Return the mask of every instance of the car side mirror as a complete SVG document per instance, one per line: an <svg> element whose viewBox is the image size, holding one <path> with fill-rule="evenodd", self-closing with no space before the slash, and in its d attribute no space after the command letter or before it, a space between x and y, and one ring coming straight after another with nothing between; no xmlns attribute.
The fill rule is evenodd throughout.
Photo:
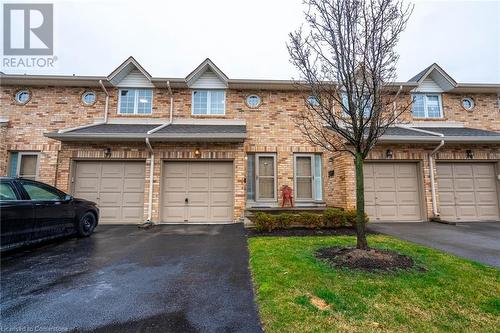
<svg viewBox="0 0 500 333"><path fill-rule="evenodd" d="M71 195L67 194L66 194L63 199L63 201L67 202L72 200L73 198Z"/></svg>

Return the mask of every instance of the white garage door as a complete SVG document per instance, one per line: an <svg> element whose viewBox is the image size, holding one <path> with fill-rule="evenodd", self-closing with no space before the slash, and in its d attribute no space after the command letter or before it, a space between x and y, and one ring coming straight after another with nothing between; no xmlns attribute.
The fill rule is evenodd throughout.
<svg viewBox="0 0 500 333"><path fill-rule="evenodd" d="M412 222L422 221L421 196L419 183L417 163L365 163L364 168L365 194L365 209L371 221L389 221Z"/></svg>
<svg viewBox="0 0 500 333"><path fill-rule="evenodd" d="M454 221L481 221L500 220L496 176L494 163L437 163L438 186L441 218L445 220Z"/></svg>
<svg viewBox="0 0 500 333"><path fill-rule="evenodd" d="M87 199L97 203L100 210L100 223L114 223L118 224L127 223L141 223L144 219L144 195L145 173L145 162L108 161L104 162L96 161L79 161L75 163L74 192L75 197Z"/></svg>
<svg viewBox="0 0 500 333"><path fill-rule="evenodd" d="M162 199L162 218L163 222L229 222L233 220L233 166L232 162L165 162L163 170Z"/></svg>

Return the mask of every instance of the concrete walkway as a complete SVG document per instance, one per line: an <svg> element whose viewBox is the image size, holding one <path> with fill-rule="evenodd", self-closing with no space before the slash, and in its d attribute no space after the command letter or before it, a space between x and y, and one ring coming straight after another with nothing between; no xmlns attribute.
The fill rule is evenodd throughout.
<svg viewBox="0 0 500 333"><path fill-rule="evenodd" d="M456 225L450 225L428 222L422 223L373 223L369 225L369 229L437 249L465 258L493 266L500 267L500 222L480 222L460 223Z"/></svg>
<svg viewBox="0 0 500 333"><path fill-rule="evenodd" d="M255 302L249 269L246 239L242 224L206 226L164 225L145 230L139 229L135 226L98 226L95 234L85 239L68 239L25 251L2 255L1 272L1 329L30 328L40 331L149 332L262 332Z"/></svg>

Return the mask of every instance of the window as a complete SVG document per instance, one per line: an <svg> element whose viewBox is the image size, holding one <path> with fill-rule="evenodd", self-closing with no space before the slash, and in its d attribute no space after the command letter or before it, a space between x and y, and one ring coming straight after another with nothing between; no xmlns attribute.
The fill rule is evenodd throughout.
<svg viewBox="0 0 500 333"><path fill-rule="evenodd" d="M319 102L318 99L314 96L310 96L307 98L307 102L310 106L314 107L319 106Z"/></svg>
<svg viewBox="0 0 500 333"><path fill-rule="evenodd" d="M18 177L35 180L37 176L38 164L38 153L34 153L18 152L11 152L10 156L9 167L9 176L14 177Z"/></svg>
<svg viewBox="0 0 500 333"><path fill-rule="evenodd" d="M119 94L119 114L138 114L143 115L152 113L152 89L120 89Z"/></svg>
<svg viewBox="0 0 500 333"><path fill-rule="evenodd" d="M82 103L87 106L91 106L91 105L95 104L96 100L96 94L93 92L89 91L82 93Z"/></svg>
<svg viewBox="0 0 500 333"><path fill-rule="evenodd" d="M15 100L18 104L22 104L23 105L28 103L31 98L31 93L27 90L19 90L15 95Z"/></svg>
<svg viewBox="0 0 500 333"><path fill-rule="evenodd" d="M0 185L0 200L9 201L17 200L17 197L13 187L12 188L12 184L4 182L1 182Z"/></svg>
<svg viewBox="0 0 500 333"><path fill-rule="evenodd" d="M31 200L55 201L60 200L62 197L60 192L54 188L41 184L35 183L28 181L21 181L21 184L29 196Z"/></svg>
<svg viewBox="0 0 500 333"><path fill-rule="evenodd" d="M431 94L414 94L413 97L413 102L412 109L413 117L418 118L440 118L443 116L442 113L441 96L435 94L429 95Z"/></svg>
<svg viewBox="0 0 500 333"><path fill-rule="evenodd" d="M261 99L259 96L255 95L249 95L248 97L247 95L246 102L247 106L251 108L255 108L259 107L261 103Z"/></svg>
<svg viewBox="0 0 500 333"><path fill-rule="evenodd" d="M474 102L472 98L464 98L462 101L462 105L465 110L470 111L474 108Z"/></svg>
<svg viewBox="0 0 500 333"><path fill-rule="evenodd" d="M225 115L225 90L194 90L192 96L192 115Z"/></svg>
<svg viewBox="0 0 500 333"><path fill-rule="evenodd" d="M364 103L363 105L359 105L360 107L363 106L364 110L363 115L364 118L368 118L370 116L372 109L371 111L372 105L371 100L369 96L365 96L361 102L362 103L359 104ZM347 94L343 93L341 97L342 97L342 103L344 107L343 111L344 115L349 115L349 113L345 110L349 110L349 105L348 98Z"/></svg>
<svg viewBox="0 0 500 333"><path fill-rule="evenodd" d="M255 155L253 154L248 154L247 157L247 176L246 180L247 192L247 199L250 200L255 200Z"/></svg>
<svg viewBox="0 0 500 333"><path fill-rule="evenodd" d="M309 200L320 201L323 199L322 192L322 170L321 155L317 154L294 154L295 166L294 170L295 172L295 194L296 200Z"/></svg>

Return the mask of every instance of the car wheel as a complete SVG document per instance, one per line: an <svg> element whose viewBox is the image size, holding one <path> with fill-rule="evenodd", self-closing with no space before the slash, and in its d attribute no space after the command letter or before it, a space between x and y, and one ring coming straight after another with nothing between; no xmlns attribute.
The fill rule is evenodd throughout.
<svg viewBox="0 0 500 333"><path fill-rule="evenodd" d="M82 237L86 237L90 236L93 232L97 224L96 218L94 214L90 212L86 212L80 219L77 226L77 231L79 236Z"/></svg>

